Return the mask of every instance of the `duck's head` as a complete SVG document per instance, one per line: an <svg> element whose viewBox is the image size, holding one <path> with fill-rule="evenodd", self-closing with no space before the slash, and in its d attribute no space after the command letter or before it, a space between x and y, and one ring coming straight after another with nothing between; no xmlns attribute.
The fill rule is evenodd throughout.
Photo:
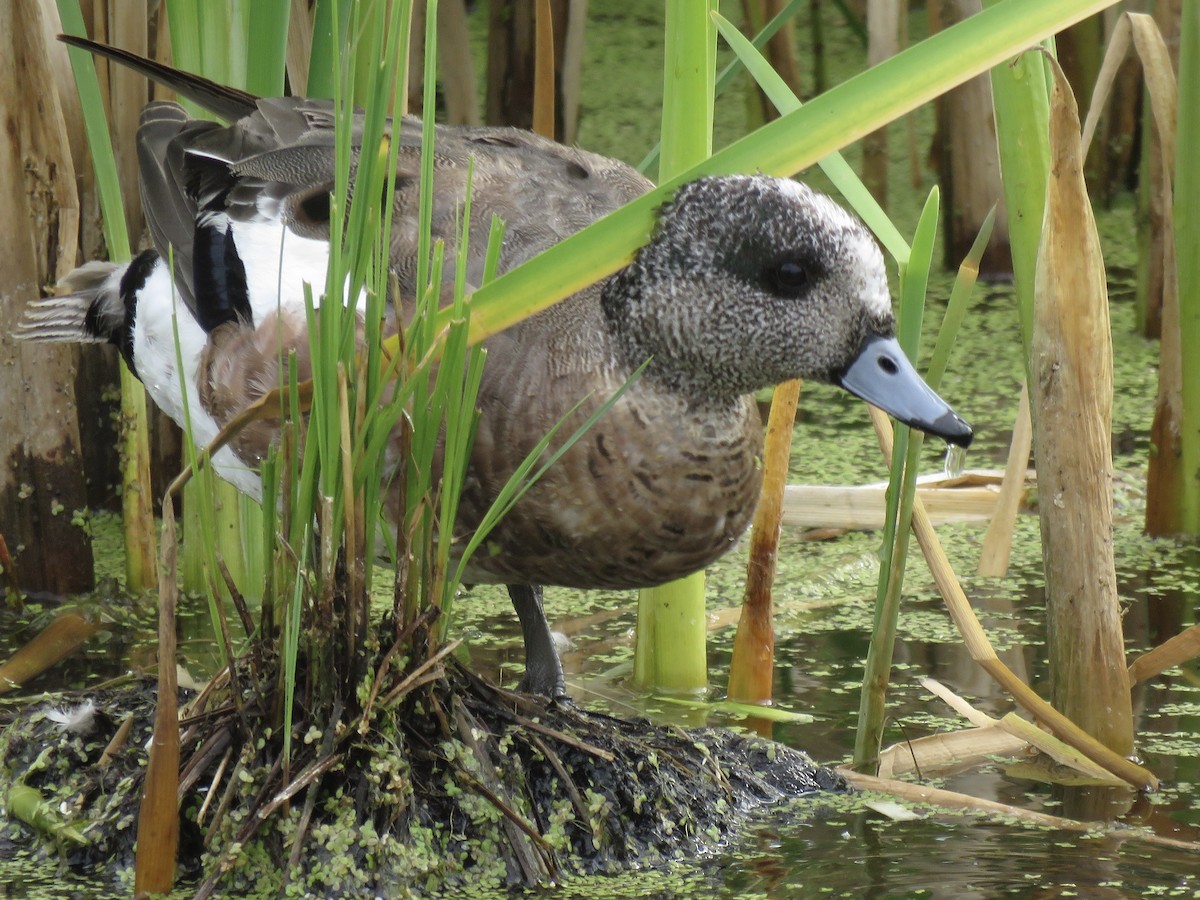
<svg viewBox="0 0 1200 900"><path fill-rule="evenodd" d="M894 320L882 254L864 225L828 197L794 181L762 176L724 176L701 179L684 185L661 210L657 234L629 266L605 285L604 307L623 351L634 365L652 357L647 374L699 401L730 399L795 377L837 384L914 427L966 447L972 430L917 374L894 338Z"/></svg>

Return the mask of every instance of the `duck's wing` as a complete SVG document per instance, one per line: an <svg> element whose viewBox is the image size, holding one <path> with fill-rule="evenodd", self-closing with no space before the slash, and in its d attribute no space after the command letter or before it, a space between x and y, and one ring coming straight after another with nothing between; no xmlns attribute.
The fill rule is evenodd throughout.
<svg viewBox="0 0 1200 900"><path fill-rule="evenodd" d="M152 241L165 260L173 256L177 289L206 332L234 318L253 324L274 301L303 303L300 281L308 281L318 292L324 287L329 231L329 199L335 168L331 108L327 101L284 98L257 100L254 111L229 125L191 118L177 103L150 103L143 112L138 134L139 166L142 200Z"/></svg>
<svg viewBox="0 0 1200 900"><path fill-rule="evenodd" d="M447 279L461 230L469 171L472 188L472 218L469 236L467 283L478 285L482 276L492 216L504 221L505 232L500 259L500 273L517 266L650 189L653 184L625 163L554 142L528 131L504 127L438 126L435 132L433 238L446 241ZM420 122L407 118L401 127L391 259L403 289L411 291L417 252L420 144Z"/></svg>
<svg viewBox="0 0 1200 900"><path fill-rule="evenodd" d="M261 99L254 113L227 127L198 124L181 129L165 152L150 153L167 167L163 199L171 204L172 185L184 184L180 218L192 214L215 234L231 227L249 284L272 279L279 268L294 279L299 271L319 290L324 284L324 251L309 242L327 245L330 238L330 198L336 171L332 108L328 102L301 98ZM446 243L444 284L452 282L470 178L472 193L466 280L476 286L482 279L492 218L500 218L506 227L500 258L500 272L514 267L646 191L652 184L627 165L515 129L438 126L435 130L432 238ZM398 144L390 261L403 297L414 297L418 254L421 125L418 119L404 118L391 132ZM222 271L212 250L210 265L196 267L197 278L207 271ZM356 166L359 149L356 133L350 165ZM196 228L197 248L208 238ZM287 257L288 246L297 248L297 257ZM316 257L322 264L304 269Z"/></svg>
<svg viewBox="0 0 1200 900"><path fill-rule="evenodd" d="M139 184L147 226L154 246L174 267L176 288L190 309L195 309L192 248L196 224L197 209L184 184L182 148L192 134L220 126L212 122L193 120L183 108L173 103L152 103L143 110L137 135L137 149L139 161Z"/></svg>
<svg viewBox="0 0 1200 900"><path fill-rule="evenodd" d="M254 284L265 285L280 271L282 232L328 242L328 193L332 183L333 159L332 104L299 98L263 98L107 45L72 36L59 35L64 42L130 67L228 121L228 125L193 118L176 103L150 103L143 112L137 137L141 194L152 242L164 260L173 260L174 286L207 332L233 317L253 323ZM323 287L323 253L305 253L300 271L308 280ZM268 253L255 253L253 245L266 246Z"/></svg>
<svg viewBox="0 0 1200 900"><path fill-rule="evenodd" d="M328 101L302 98L261 98L120 50L77 38L62 39L131 67L226 118L230 125L190 119L177 104L151 104L144 113L139 138L143 199L153 241L165 259L173 247L179 290L207 330L236 316L252 322L253 285L277 282L277 273L298 271L317 287L328 251L314 253L307 241L329 242L330 192L335 176L333 107ZM435 133L433 237L447 243L445 281L451 281L470 171L473 188L467 282L478 285L482 275L492 216L503 220L507 228L500 258L501 272L514 267L646 191L652 184L624 163L562 145L519 129L438 126ZM415 285L419 199L421 126L418 119L404 118L391 136L399 140L391 260L404 296L412 296ZM278 248L290 239L299 249L292 266ZM197 293L211 309L197 310ZM357 159L359 133L352 140Z"/></svg>

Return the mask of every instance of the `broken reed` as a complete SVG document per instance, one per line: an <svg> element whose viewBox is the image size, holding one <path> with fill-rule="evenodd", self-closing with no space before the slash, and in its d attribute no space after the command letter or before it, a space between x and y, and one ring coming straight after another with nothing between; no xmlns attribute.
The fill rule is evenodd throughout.
<svg viewBox="0 0 1200 900"><path fill-rule="evenodd" d="M1083 179L1078 116L1065 81L1049 53L1027 52L1014 65L992 73L1004 191L1009 207L1015 285L1022 323L1039 488L1045 502L1039 504L1045 573L1052 702L1057 709L1117 752L1126 754L1132 746L1132 724L1112 548L1111 353L1103 263Z"/></svg>

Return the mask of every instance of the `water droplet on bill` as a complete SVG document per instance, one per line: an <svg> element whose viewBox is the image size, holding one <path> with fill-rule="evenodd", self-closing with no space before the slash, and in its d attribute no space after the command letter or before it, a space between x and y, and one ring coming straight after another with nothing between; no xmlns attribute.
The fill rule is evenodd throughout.
<svg viewBox="0 0 1200 900"><path fill-rule="evenodd" d="M964 470L967 451L965 448L954 444L947 444L947 450L944 465L944 471L946 479L951 479L960 477Z"/></svg>

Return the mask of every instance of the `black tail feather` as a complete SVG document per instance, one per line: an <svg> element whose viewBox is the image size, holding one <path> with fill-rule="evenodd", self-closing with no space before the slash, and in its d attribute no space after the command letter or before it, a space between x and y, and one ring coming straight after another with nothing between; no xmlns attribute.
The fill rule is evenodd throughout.
<svg viewBox="0 0 1200 900"><path fill-rule="evenodd" d="M222 85L197 75L189 73L127 51L77 36L60 34L57 39L69 45L109 59L133 69L150 79L172 89L182 96L229 122L234 122L254 112L257 108L258 97L245 91Z"/></svg>

